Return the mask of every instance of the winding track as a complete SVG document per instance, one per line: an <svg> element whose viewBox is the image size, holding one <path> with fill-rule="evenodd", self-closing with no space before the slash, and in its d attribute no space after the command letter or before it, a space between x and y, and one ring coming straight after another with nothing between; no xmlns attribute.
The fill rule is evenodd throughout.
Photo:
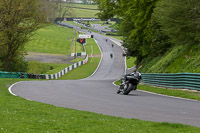
<svg viewBox="0 0 200 133"><path fill-rule="evenodd" d="M134 92L127 96L121 95L116 94L117 87L112 84L112 82L120 78L124 74L125 68L124 57L122 57L122 49L116 45L112 49L111 45L112 43L109 39L106 43L106 37L96 33L92 33L95 37L96 41L97 40L102 51L102 60L96 73L89 77L85 79L79 80L62 80L40 81L33 81L21 82L17 84L12 87L12 92L18 96L31 100L63 107L71 108L81 110L94 112L108 115L124 117L129 118L135 118L143 120L166 122L187 124L195 126L200 127L200 101L195 101L175 98L143 92L138 90ZM111 51L114 55L115 58L111 59L110 56ZM80 30L79 28L74 26L75 29ZM87 32L86 30L82 30L83 32Z"/></svg>

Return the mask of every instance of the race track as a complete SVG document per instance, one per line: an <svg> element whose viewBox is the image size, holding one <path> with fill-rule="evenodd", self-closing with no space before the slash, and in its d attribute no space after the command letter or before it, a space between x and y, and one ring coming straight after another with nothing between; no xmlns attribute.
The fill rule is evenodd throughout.
<svg viewBox="0 0 200 133"><path fill-rule="evenodd" d="M115 45L113 48L111 45L113 43L109 38L104 36L97 33L90 33L93 34L99 45L101 49L102 53L102 60L97 71L91 76L85 79L79 80L62 80L40 81L29 81L21 82L17 84L12 87L12 92L18 96L31 100L63 107L93 112L109 115L130 118L135 118L143 120L166 122L176 123L180 123L200 127L200 102L198 101L188 100L170 97L143 92L138 90L134 92L127 96L121 95L116 94L118 87L114 86L112 83L123 75L125 71L125 60L122 54L123 52L120 46ZM87 32L87 31L74 26L74 28L80 31ZM114 58L110 59L110 53L114 53Z"/></svg>

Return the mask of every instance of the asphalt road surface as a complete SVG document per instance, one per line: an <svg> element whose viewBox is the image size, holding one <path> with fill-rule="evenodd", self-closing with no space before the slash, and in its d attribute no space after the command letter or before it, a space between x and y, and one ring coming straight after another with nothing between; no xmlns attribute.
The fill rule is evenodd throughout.
<svg viewBox="0 0 200 133"><path fill-rule="evenodd" d="M120 78L124 74L125 70L125 63L124 58L122 55L123 51L120 47L116 45L113 48L111 45L113 42L106 37L102 35L95 33L90 33L94 35L102 51L102 60L96 72L91 76L85 79L79 80L67 80L35 81L31 81L21 82L17 84L12 87L12 92L18 96L31 100L63 107L93 112L114 116L129 118L135 118L143 120L176 123L180 123L200 127L200 101L195 101L182 99L153 94L147 92L143 92L138 90L133 92L128 96L122 95L118 95L116 92L118 88L111 83ZM110 53L113 53L114 56L111 60ZM82 30L79 27L74 27L76 30ZM87 33L87 30L83 30L82 31Z"/></svg>
<svg viewBox="0 0 200 133"><path fill-rule="evenodd" d="M103 26L100 24L91 24L93 28L99 31L106 31L111 32L111 28L108 27L110 26Z"/></svg>

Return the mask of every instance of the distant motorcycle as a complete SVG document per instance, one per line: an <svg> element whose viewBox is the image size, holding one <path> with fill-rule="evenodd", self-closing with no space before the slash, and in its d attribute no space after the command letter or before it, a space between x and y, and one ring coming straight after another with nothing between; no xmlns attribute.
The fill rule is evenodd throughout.
<svg viewBox="0 0 200 133"><path fill-rule="evenodd" d="M113 58L113 54L111 52L110 57Z"/></svg>
<svg viewBox="0 0 200 133"><path fill-rule="evenodd" d="M137 88L137 86L141 79L141 73L139 72L132 72L134 73L124 75L121 80L121 82L118 92L117 90L118 95L120 93L124 95L128 95L132 90L136 90Z"/></svg>

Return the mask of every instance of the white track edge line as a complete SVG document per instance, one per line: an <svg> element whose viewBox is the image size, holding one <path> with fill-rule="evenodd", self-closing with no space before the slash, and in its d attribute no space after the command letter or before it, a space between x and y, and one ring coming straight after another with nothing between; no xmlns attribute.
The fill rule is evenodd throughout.
<svg viewBox="0 0 200 133"><path fill-rule="evenodd" d="M185 98L180 97L170 96L162 94L160 94L148 91L143 90L139 90L137 91L145 92L150 94L154 94L155 95L168 97L178 99L190 101L200 102L197 100L196 100Z"/></svg>
<svg viewBox="0 0 200 133"><path fill-rule="evenodd" d="M11 85L8 89L8 90L10 93L11 94L14 96L18 96L12 92L12 87L22 82L25 82L23 81L19 81L21 82L17 82Z"/></svg>
<svg viewBox="0 0 200 133"><path fill-rule="evenodd" d="M137 90L139 91L147 93L161 96L170 97L171 98L184 100L191 101L199 102L200 101L196 100L184 98L173 96L172 96L161 94L156 93L143 90Z"/></svg>
<svg viewBox="0 0 200 133"><path fill-rule="evenodd" d="M134 66L130 68L127 68L127 70L133 69L133 68L137 66Z"/></svg>
<svg viewBox="0 0 200 133"><path fill-rule="evenodd" d="M117 81L119 80L117 80L112 83L114 86L119 87L119 86L114 83Z"/></svg>
<svg viewBox="0 0 200 133"><path fill-rule="evenodd" d="M160 94L148 91L137 89L138 91L147 93L156 95L161 96L168 97L176 99L185 100L190 101L199 102L199 100L196 100L184 98L172 96L164 95L165 94ZM113 85L117 87L120 87L114 83L118 80L115 81L114 80Z"/></svg>
<svg viewBox="0 0 200 133"><path fill-rule="evenodd" d="M124 61L125 59L125 73L126 75L127 67L127 60L126 62L127 58L126 55Z"/></svg>

